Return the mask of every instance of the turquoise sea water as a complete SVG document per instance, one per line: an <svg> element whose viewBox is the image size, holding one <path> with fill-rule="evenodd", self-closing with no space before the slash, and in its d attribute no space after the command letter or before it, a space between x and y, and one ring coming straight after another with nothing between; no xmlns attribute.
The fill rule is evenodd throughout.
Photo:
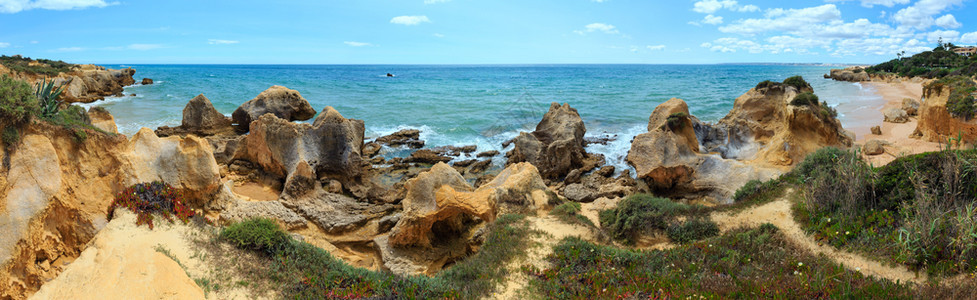
<svg viewBox="0 0 977 300"><path fill-rule="evenodd" d="M133 135L141 127L155 128L164 125L179 125L185 103L198 94L205 94L220 112L228 115L241 104L273 85L281 85L297 90L318 110L331 105L346 117L365 120L368 137L374 137L405 128L420 128L428 146L477 144L480 151L501 149L501 142L513 137L521 130L531 130L548 108L550 102L567 102L579 111L586 124L588 136L617 136L617 140L607 145L592 145L588 151L606 154L609 162L622 167L632 136L644 132L649 115L657 105L673 97L682 98L688 102L692 114L705 121L717 121L732 108L734 99L763 80L782 80L793 75L801 75L810 82L821 99L838 107L843 123L849 113L864 109L871 111L873 93L856 84L832 81L821 77L832 67L819 66L719 65L497 65L483 66L389 65L127 65L136 69L136 79L153 78L156 84L128 86L124 93L137 95L112 98L91 104L105 107L114 115L122 133ZM865 124L846 124L846 127L861 127ZM120 65L105 65L109 68L124 67Z"/></svg>

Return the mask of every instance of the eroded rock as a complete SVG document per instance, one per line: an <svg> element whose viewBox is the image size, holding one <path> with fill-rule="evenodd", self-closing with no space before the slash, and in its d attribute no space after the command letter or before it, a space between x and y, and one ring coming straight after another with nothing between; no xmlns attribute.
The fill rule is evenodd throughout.
<svg viewBox="0 0 977 300"><path fill-rule="evenodd" d="M271 114L277 117L288 121L303 120L307 120L315 116L316 111L311 106L307 100L301 96L300 92L281 86L272 86L254 98L244 103L234 111L232 115L233 121L236 125L239 132L247 132L252 121L256 120L265 114Z"/></svg>
<svg viewBox="0 0 977 300"><path fill-rule="evenodd" d="M588 156L584 149L585 144L584 137L586 130L584 124L577 111L567 104L560 105L554 102L548 111L532 133L521 132L513 141L515 147L506 154L509 164L524 162L528 162L537 167L544 178L551 179L559 179L564 177L572 170L582 167L584 159Z"/></svg>

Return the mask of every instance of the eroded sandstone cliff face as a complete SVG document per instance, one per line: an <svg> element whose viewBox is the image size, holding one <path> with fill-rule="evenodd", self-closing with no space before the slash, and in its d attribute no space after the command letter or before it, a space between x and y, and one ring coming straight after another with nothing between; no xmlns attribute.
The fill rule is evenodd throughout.
<svg viewBox="0 0 977 300"><path fill-rule="evenodd" d="M188 200L199 206L204 206L214 199L220 185L220 178L210 145L199 138L160 138L147 129L140 131L131 140L122 135L108 135L88 130L86 139L80 142L72 131L42 122L36 122L24 127L21 132L23 137L20 143L3 151L3 165L0 171L0 232L5 232L0 237L0 298L23 299L35 292L43 283L57 275L63 268L65 262L75 259L88 242L106 223L106 211L117 192L133 183L160 180L183 190Z"/></svg>
<svg viewBox="0 0 977 300"><path fill-rule="evenodd" d="M35 85L44 80L52 80L59 85L64 85L64 91L61 99L69 103L77 102L88 103L103 99L108 96L122 96L124 87L135 84L133 77L136 71L132 68L118 69L107 69L103 67L94 65L74 65L68 72L64 72L53 77L17 72L0 65L0 75L8 75Z"/></svg>
<svg viewBox="0 0 977 300"><path fill-rule="evenodd" d="M977 119L968 119L952 116L948 110L947 106L952 90L951 85L941 84L934 82L930 82L924 86L923 95L923 100L918 109L918 124L912 136L928 141L944 143L948 142L948 138L961 138L967 143L972 143L977 140Z"/></svg>

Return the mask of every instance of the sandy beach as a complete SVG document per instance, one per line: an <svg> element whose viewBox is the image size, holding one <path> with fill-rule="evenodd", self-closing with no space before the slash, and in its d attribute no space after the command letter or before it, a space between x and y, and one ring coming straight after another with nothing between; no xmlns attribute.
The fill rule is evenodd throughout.
<svg viewBox="0 0 977 300"><path fill-rule="evenodd" d="M859 146L870 140L882 140L890 143L885 149L886 153L873 156L865 156L866 161L877 167L890 162L898 157L925 152L940 150L940 144L909 137L917 126L918 118L912 115L909 122L900 124L896 123L883 122L883 117L880 117L875 125L881 126L881 135L869 134L865 135L859 134L856 141ZM877 94L882 97L885 102L879 112L883 112L890 108L902 108L902 99L909 98L918 100L922 99L922 83L905 81L901 82L867 82L863 84L876 90Z"/></svg>

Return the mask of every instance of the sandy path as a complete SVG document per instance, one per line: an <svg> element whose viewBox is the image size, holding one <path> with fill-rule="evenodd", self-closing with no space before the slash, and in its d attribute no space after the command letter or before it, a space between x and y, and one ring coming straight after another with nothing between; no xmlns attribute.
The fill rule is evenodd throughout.
<svg viewBox="0 0 977 300"><path fill-rule="evenodd" d="M880 166L886 164L899 157L907 155L940 150L939 144L909 137L916 129L918 121L916 117L910 117L910 121L906 123L895 123L883 122L883 119L879 119L877 125L881 126L882 135L867 134L858 137L857 143L861 144L874 139L888 141L891 145L885 147L886 153L881 155L863 157L874 166ZM882 97L885 103L882 107L881 112L891 108L902 108L902 99L911 98L919 101L922 97L922 83L905 81L903 82L868 82L862 83L876 90L877 94Z"/></svg>
<svg viewBox="0 0 977 300"><path fill-rule="evenodd" d="M725 213L715 213L710 218L718 224L723 232L743 226L750 227L758 226L764 223L771 223L780 229L790 241L816 255L822 254L834 261L841 264L847 269L863 273L863 274L905 283L905 282L922 283L926 281L926 275L918 275L902 266L890 267L857 254L839 250L831 246L822 245L806 234L794 219L792 214L790 202L785 197L776 201L749 209L732 215Z"/></svg>
<svg viewBox="0 0 977 300"><path fill-rule="evenodd" d="M527 298L521 294L525 289L530 279L527 275L520 270L521 265L532 265L542 270L550 267L545 258L553 252L553 247L566 237L576 236L586 240L594 241L594 236L590 229L583 226L566 224L551 216L547 215L539 217L533 216L527 217L533 230L538 230L545 233L534 238L534 245L529 249L527 257L522 260L517 260L509 264L510 274L502 285L503 289L487 299L520 299Z"/></svg>

